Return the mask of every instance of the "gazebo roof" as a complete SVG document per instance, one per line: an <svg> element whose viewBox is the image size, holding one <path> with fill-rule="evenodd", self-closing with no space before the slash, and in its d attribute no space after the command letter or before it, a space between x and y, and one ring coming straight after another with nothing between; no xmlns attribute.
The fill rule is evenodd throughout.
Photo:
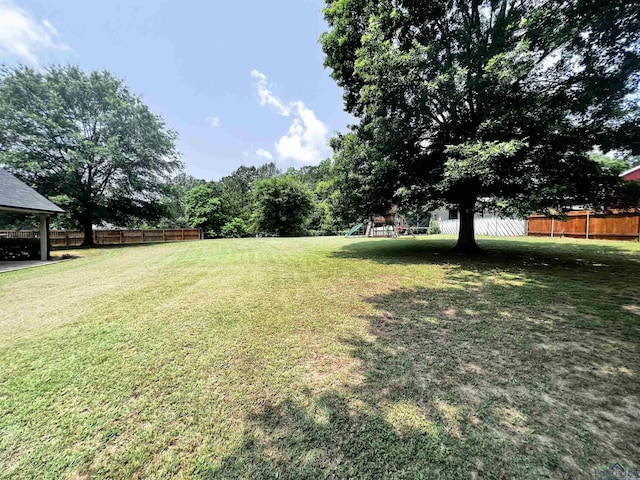
<svg viewBox="0 0 640 480"><path fill-rule="evenodd" d="M0 168L0 211L30 214L46 214L63 213L63 210L43 196L8 172Z"/></svg>

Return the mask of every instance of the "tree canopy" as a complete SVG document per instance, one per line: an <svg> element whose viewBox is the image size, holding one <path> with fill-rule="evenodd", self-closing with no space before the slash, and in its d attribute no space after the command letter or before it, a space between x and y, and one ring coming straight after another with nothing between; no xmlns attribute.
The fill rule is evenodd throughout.
<svg viewBox="0 0 640 480"><path fill-rule="evenodd" d="M186 197L188 192L195 187L206 184L205 180L197 178L184 172L180 172L169 179L162 185L163 193L162 198L160 202L161 216L157 221L148 223L155 227L160 228L185 228L189 226L189 221L186 210Z"/></svg>
<svg viewBox="0 0 640 480"><path fill-rule="evenodd" d="M292 175L279 176L261 180L255 183L254 223L256 231L285 236L300 235L304 232L313 209L313 197L309 188Z"/></svg>
<svg viewBox="0 0 640 480"><path fill-rule="evenodd" d="M640 68L640 2L633 0L592 1L588 0L433 0L428 2L411 0L326 0L325 17L331 29L321 37L326 64L344 93L345 109L360 119L351 132L333 140L340 187L350 208L365 214L385 212L393 203L410 208L418 204L448 204L460 209L461 223L458 249L474 249L473 212L479 199L489 200L506 211L524 213L596 202L603 198L602 186L614 184L614 178L588 155L598 145L602 151L618 150L636 154L640 152L640 109L638 103L638 83Z"/></svg>
<svg viewBox="0 0 640 480"><path fill-rule="evenodd" d="M243 219L248 222L252 213L253 195L254 185L257 181L278 176L282 173L273 161L259 166L241 166L234 171L229 175L222 178L216 183L215 189L223 204L228 220L238 217Z"/></svg>
<svg viewBox="0 0 640 480"><path fill-rule="evenodd" d="M194 187L185 193L186 216L190 227L199 228L203 229L208 236L216 236L220 231L225 222L225 216L221 201L216 197L211 184L203 184Z"/></svg>
<svg viewBox="0 0 640 480"><path fill-rule="evenodd" d="M84 72L75 66L54 66L43 70L21 67L3 69L0 74L0 162L44 195L55 198L85 232L84 244L92 243L91 231L93 223L108 222L125 225L131 218L148 219L158 217L163 182L181 165L175 146L176 134L118 79L105 71Z"/></svg>

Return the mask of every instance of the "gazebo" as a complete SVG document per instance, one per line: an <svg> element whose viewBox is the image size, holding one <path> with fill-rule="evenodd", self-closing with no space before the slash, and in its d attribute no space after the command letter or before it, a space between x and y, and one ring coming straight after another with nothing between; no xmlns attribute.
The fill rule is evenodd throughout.
<svg viewBox="0 0 640 480"><path fill-rule="evenodd" d="M63 213L64 211L56 205L27 185L8 172L0 168L0 212L14 213L39 216L40 222L40 244L41 260L47 260L49 256L49 217L58 213Z"/></svg>

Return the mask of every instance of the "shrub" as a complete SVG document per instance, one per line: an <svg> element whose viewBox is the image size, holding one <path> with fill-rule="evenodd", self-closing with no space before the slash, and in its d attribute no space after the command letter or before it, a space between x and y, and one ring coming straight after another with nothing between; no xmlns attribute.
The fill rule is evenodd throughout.
<svg viewBox="0 0 640 480"><path fill-rule="evenodd" d="M40 239L26 239L0 238L0 260L4 261L9 260L36 260L40 259Z"/></svg>
<svg viewBox="0 0 640 480"><path fill-rule="evenodd" d="M225 238L239 238L245 236L247 233L247 229L244 221L240 218L235 217L224 225L221 229L221 236Z"/></svg>
<svg viewBox="0 0 640 480"><path fill-rule="evenodd" d="M437 221L432 221L429 226L428 234L440 234L441 232L439 225Z"/></svg>

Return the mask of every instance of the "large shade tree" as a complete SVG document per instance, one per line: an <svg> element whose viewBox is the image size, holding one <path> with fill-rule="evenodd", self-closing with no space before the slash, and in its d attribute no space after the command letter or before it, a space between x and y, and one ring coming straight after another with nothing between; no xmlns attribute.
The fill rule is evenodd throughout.
<svg viewBox="0 0 640 480"><path fill-rule="evenodd" d="M176 134L117 78L105 71L85 72L74 66L56 67L38 70L27 67L5 68L0 74L0 162L45 195L58 198L78 226L84 230L84 245L92 244L92 225L103 221L125 225L133 219L150 219L157 215L163 184L171 173L181 166L175 146Z"/></svg>
<svg viewBox="0 0 640 480"><path fill-rule="evenodd" d="M326 0L325 17L331 29L321 37L326 66L332 68L332 76L344 90L345 109L360 120L350 133L334 139L335 160L345 201L363 214L382 212L394 203L411 207L421 204L449 204L460 210L461 224L457 247L464 250L476 249L472 218L479 199L489 199L505 211L527 212L597 202L606 187L614 181L588 154L595 148L640 153L638 86L640 66L640 2L633 0L359 0Z"/></svg>

